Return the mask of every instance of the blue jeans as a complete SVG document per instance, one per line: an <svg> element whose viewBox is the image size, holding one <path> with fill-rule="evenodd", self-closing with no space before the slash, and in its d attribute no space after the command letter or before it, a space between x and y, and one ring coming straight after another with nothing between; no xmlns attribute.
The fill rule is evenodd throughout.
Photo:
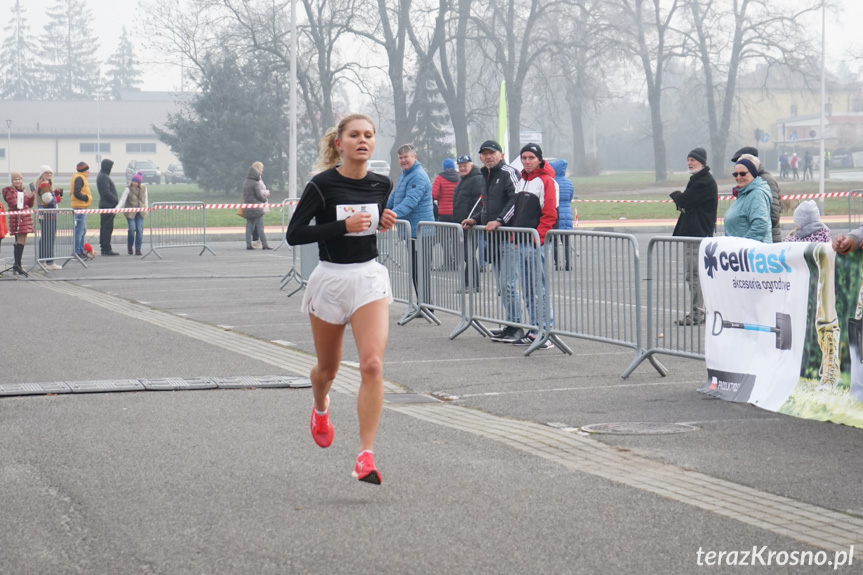
<svg viewBox="0 0 863 575"><path fill-rule="evenodd" d="M141 251L144 229L143 222L144 218L142 213L138 212L132 219L127 219L128 224L127 247L130 251L133 247L137 250Z"/></svg>
<svg viewBox="0 0 863 575"><path fill-rule="evenodd" d="M549 309L549 318L545 317L546 292L545 283L545 265L544 261L545 251L542 247L537 248L530 245L523 244L518 247L518 256L522 271L521 277L522 281L522 291L525 297L530 323L538 326L542 329L550 329L553 325L553 310ZM540 293L536 293L534 289L534 277L536 272L537 258L539 256Z"/></svg>
<svg viewBox="0 0 863 575"><path fill-rule="evenodd" d="M505 240L499 247L500 252L493 262L494 271L498 282L498 287L505 313L506 321L514 323L521 323L521 304L517 286L519 277L518 254L518 246Z"/></svg>
<svg viewBox="0 0 863 575"><path fill-rule="evenodd" d="M84 240L87 230L86 224L87 214L79 213L74 213L74 249L75 253L81 255L84 251Z"/></svg>

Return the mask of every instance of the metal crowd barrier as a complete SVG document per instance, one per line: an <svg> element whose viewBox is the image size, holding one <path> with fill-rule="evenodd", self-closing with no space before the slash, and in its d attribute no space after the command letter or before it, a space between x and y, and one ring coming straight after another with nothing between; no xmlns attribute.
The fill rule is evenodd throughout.
<svg viewBox="0 0 863 575"><path fill-rule="evenodd" d="M144 255L142 259L154 252L161 260L162 258L158 251L159 248L193 247L201 247L200 256L206 251L216 255L207 245L206 238L206 209L203 202L158 202L151 204L150 209L149 227L150 231L150 250Z"/></svg>
<svg viewBox="0 0 863 575"><path fill-rule="evenodd" d="M478 226L474 226L467 235L468 247L466 285L466 307L461 326L449 337L454 338L471 326L487 336L492 335L483 322L494 323L535 332L537 336L534 344L527 348L524 355L528 355L550 337L546 327L553 323L552 311L543 299L543 264L544 252L540 246L538 230L527 228L500 228L491 233ZM472 246L477 246L477 253L484 241L483 256L490 266L480 266L478 254L475 258Z"/></svg>
<svg viewBox="0 0 863 575"><path fill-rule="evenodd" d="M418 226L417 238L418 266L418 309L426 311L429 316L438 311L458 315L462 321L450 337L454 337L470 324L465 320L465 282L464 233L460 224L443 222L420 222ZM441 324L434 316L435 323Z"/></svg>
<svg viewBox="0 0 863 575"><path fill-rule="evenodd" d="M281 213L281 241L274 249L275 252L283 246L287 246L290 250L291 246L287 243L286 234L287 228L294 211L299 201L295 199L286 199L278 205Z"/></svg>
<svg viewBox="0 0 863 575"><path fill-rule="evenodd" d="M555 309L554 326L548 332L559 341L561 335L613 344L631 348L638 354L643 353L640 255L636 238L631 234L561 230L552 230L546 236L547 304ZM552 266L554 250L560 245L571 254L569 258L559 257L557 266ZM661 375L666 375L667 370L654 359L650 361Z"/></svg>
<svg viewBox="0 0 863 575"><path fill-rule="evenodd" d="M647 277L647 350L642 350L622 376L627 378L641 362L648 358L659 371L654 355L661 354L704 360L704 343L705 329L703 321L692 321L704 313L704 309L694 309L688 281L697 278L699 272L698 251L702 238L670 237L656 237L650 240L648 248ZM659 372L665 375L664 369Z"/></svg>
<svg viewBox="0 0 863 575"><path fill-rule="evenodd" d="M287 295L290 297L302 290L307 286L309 277L320 261L318 242L292 247L292 251L293 261L291 270L287 275L283 277L280 289L284 288L292 280L298 282L298 286ZM298 258L299 260L299 269L297 269Z"/></svg>
<svg viewBox="0 0 863 575"><path fill-rule="evenodd" d="M47 209L39 208L36 212L36 223L34 237L35 262L31 269L37 265L47 273L46 262L54 262L64 267L71 260L75 260L86 268L86 263L74 252L74 210L70 208L51 208Z"/></svg>
<svg viewBox="0 0 863 575"><path fill-rule="evenodd" d="M421 313L415 295L413 284L413 272L411 227L409 222L404 220L397 220L393 228L387 231L377 232L377 243L379 255L377 261L386 267L388 271L393 292L394 301L407 304L407 308L398 323L403 325Z"/></svg>

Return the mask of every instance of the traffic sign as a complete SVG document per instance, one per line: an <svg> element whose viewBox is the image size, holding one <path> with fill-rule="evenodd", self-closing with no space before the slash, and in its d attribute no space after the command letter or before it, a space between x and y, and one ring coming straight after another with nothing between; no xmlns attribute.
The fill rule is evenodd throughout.
<svg viewBox="0 0 863 575"><path fill-rule="evenodd" d="M794 132L789 136L789 140L794 143L798 142L798 136L796 132Z"/></svg>
<svg viewBox="0 0 863 575"><path fill-rule="evenodd" d="M770 140L770 134L766 131L762 133L761 138L761 142L764 143L768 143Z"/></svg>

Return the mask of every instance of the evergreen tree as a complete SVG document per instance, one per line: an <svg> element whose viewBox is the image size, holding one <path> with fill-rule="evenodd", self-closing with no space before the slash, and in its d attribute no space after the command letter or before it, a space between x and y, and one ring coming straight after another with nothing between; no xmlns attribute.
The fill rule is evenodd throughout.
<svg viewBox="0 0 863 575"><path fill-rule="evenodd" d="M265 166L265 181L271 185L279 181L279 167L284 161L277 142L278 133L285 133L284 97L280 101L268 87L268 75L251 63L241 63L232 53L215 57L208 57L203 66L201 91L191 104L188 112L171 115L164 130L156 129L158 137L168 145L183 164L187 175L196 180L205 190L237 195L240 191L243 180L252 162L261 161Z"/></svg>
<svg viewBox="0 0 863 575"><path fill-rule="evenodd" d="M98 44L90 28L92 14L85 0L58 0L47 12L48 21L40 38L41 58L44 70L44 80L46 96L51 99L87 99L95 97L99 84L99 63L95 55L98 48Z"/></svg>
<svg viewBox="0 0 863 575"><path fill-rule="evenodd" d="M418 86L417 90L424 101L418 110L414 129L412 133L412 140L419 160L431 177L442 171L443 160L452 156L452 151L454 136L447 128L450 124L450 119L447 109L435 87L431 76L420 72L418 79Z"/></svg>
<svg viewBox="0 0 863 575"><path fill-rule="evenodd" d="M128 37L125 25L121 32L121 36L117 49L107 61L109 68L106 75L108 79L108 89L112 99L120 99L120 90L138 90L142 82L140 78L141 72L137 66L138 62L135 57L132 43Z"/></svg>
<svg viewBox="0 0 863 575"><path fill-rule="evenodd" d="M35 63L36 47L29 37L29 27L21 0L16 0L11 10L12 14L8 25L3 29L6 33L0 52L0 98L23 100L36 99L38 95L38 84L37 71Z"/></svg>

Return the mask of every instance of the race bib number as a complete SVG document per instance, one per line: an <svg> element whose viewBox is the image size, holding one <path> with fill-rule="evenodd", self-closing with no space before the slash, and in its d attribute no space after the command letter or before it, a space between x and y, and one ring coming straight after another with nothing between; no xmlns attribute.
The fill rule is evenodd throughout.
<svg viewBox="0 0 863 575"><path fill-rule="evenodd" d="M337 205L337 218L339 221L344 220L358 213L369 213L371 216L371 224L369 228L362 232L350 232L345 235L352 236L361 236L374 235L378 228L380 217L378 205L374 203L369 204Z"/></svg>

